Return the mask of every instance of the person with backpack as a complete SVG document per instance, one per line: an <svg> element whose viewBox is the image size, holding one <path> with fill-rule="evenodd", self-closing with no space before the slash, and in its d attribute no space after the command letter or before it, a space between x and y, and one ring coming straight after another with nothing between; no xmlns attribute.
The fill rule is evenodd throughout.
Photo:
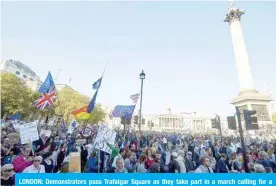
<svg viewBox="0 0 276 186"><path fill-rule="evenodd" d="M180 173L180 166L177 160L178 156L179 155L175 152L173 152L171 156L171 160L169 164L169 172L172 173Z"/></svg>

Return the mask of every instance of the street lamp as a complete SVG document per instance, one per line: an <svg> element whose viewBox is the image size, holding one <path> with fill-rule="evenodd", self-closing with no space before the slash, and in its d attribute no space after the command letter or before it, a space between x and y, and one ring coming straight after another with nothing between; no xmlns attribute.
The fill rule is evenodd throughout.
<svg viewBox="0 0 276 186"><path fill-rule="evenodd" d="M143 82L145 78L145 74L143 69L142 72L140 74L141 84L140 99L140 111L139 109L140 113L139 116L140 114L139 123L139 132L141 132L142 117L142 103L143 89Z"/></svg>

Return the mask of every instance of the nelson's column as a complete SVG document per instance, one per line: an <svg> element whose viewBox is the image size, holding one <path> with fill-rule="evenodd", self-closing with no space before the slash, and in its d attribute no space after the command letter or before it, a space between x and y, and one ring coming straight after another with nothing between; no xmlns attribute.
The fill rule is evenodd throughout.
<svg viewBox="0 0 276 186"><path fill-rule="evenodd" d="M262 125L263 124L271 123L271 117L269 104L271 100L270 96L260 93L256 90L254 86L252 74L247 51L244 39L243 34L241 23L241 17L245 12L237 8L236 7L234 1L230 0L228 10L226 17L224 21L229 23L230 30L231 34L234 54L240 87L240 92L231 102L234 106L238 106L241 112L245 109L252 110L257 110L256 116L258 117L258 123Z"/></svg>

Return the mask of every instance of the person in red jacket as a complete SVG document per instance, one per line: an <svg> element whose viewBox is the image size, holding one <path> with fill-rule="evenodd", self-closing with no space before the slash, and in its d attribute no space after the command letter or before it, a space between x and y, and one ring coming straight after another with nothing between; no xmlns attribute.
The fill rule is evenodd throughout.
<svg viewBox="0 0 276 186"><path fill-rule="evenodd" d="M145 163L146 169L149 169L153 163L157 163L153 157L151 151L151 149L147 149L146 153L147 159L146 157L146 162Z"/></svg>

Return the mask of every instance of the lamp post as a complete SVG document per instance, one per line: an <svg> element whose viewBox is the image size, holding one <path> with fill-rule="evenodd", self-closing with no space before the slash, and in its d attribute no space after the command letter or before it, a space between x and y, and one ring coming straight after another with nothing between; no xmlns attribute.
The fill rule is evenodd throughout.
<svg viewBox="0 0 276 186"><path fill-rule="evenodd" d="M140 74L141 84L140 99L140 111L139 109L140 113L139 116L140 114L139 123L139 132L141 132L142 117L142 102L143 98L142 100L143 92L143 83L145 78L145 74L143 69L142 72Z"/></svg>

